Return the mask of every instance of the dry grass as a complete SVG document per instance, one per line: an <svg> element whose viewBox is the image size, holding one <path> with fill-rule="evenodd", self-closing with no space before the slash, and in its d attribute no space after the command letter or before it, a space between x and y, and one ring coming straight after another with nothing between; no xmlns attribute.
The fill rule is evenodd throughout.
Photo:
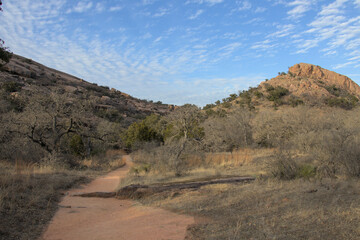
<svg viewBox="0 0 360 240"><path fill-rule="evenodd" d="M48 167L39 167L32 165L22 164L18 161L15 167L1 162L0 189L0 239L37 239L48 222L57 209L57 203L61 197L61 192L77 183L84 183L86 179L85 174L81 174L65 170L57 171Z"/></svg>
<svg viewBox="0 0 360 240"><path fill-rule="evenodd" d="M271 176L269 166L276 158L276 153L271 149L259 149L257 150L244 150L233 153L224 153L210 154L205 157L208 167L197 167L190 171L180 178L176 178L172 175L160 176L155 173L150 173L131 176L121 184L125 185L135 182L139 183L172 182L183 181L219 175L254 175L260 178L255 183L245 184L226 184L206 186L197 191L182 191L158 194L139 199L144 204L167 209L173 211L192 215L207 220L199 222L188 229L188 239L360 239L360 183L358 179L339 178L335 179L324 179L311 178L307 180L303 179L297 179L289 181L281 181L274 178L260 177L263 173ZM201 163L195 159L194 163Z"/></svg>
<svg viewBox="0 0 360 240"><path fill-rule="evenodd" d="M91 160L84 160L84 165L88 163L91 168L83 168L89 170L68 170L50 165L27 164L19 160L13 165L0 161L0 239L8 240L11 239L20 239L29 240L38 238L47 224L51 219L58 207L57 205L65 190L70 188L78 184L86 183L91 179L107 171L120 166L124 164L120 152L108 152L106 164L100 165L97 161L96 166L91 164ZM97 169L96 171L90 169Z"/></svg>
<svg viewBox="0 0 360 240"><path fill-rule="evenodd" d="M181 194L172 194L166 197L159 195L139 200L143 203L168 209L173 211L202 217L209 220L204 223L192 226L188 232L188 239L360 239L360 204L359 200L360 188L360 181L326 180L313 182L301 180L283 182L271 181L259 181L253 184L217 185L203 187L198 191L188 191Z"/></svg>
<svg viewBox="0 0 360 240"><path fill-rule="evenodd" d="M268 159L273 156L274 150L272 149L243 149L229 153L225 152L219 153L208 153L204 156L200 156L192 155L185 159L188 170L184 174L179 177L175 176L175 172L170 170L166 171L160 170L156 166L145 163L144 159L149 156L141 152L136 152L131 155L135 163L132 167L127 178L121 180L119 187L120 188L130 184L142 184L165 183L181 182L216 177L239 176L259 176L266 173L267 164L265 163L264 159Z"/></svg>
<svg viewBox="0 0 360 240"><path fill-rule="evenodd" d="M80 164L88 169L99 170L107 171L115 169L121 167L125 165L125 162L122 156L126 155L126 152L122 150L107 150L104 156L98 156L90 158L84 159Z"/></svg>

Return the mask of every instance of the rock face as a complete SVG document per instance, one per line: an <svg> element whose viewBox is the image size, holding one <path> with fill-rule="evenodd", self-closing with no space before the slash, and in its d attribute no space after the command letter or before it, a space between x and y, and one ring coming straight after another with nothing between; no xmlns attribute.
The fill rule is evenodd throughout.
<svg viewBox="0 0 360 240"><path fill-rule="evenodd" d="M353 81L349 78L345 76L329 70L320 67L315 65L304 63L299 63L289 68L288 74L283 73L276 77L271 79L272 80L262 82L259 86L266 92L266 86L271 85L275 87L280 86L289 90L291 95L305 99L310 99L314 102L320 99L326 98L334 96L329 90L329 88L335 88L342 93L353 95L360 99L360 87Z"/></svg>
<svg viewBox="0 0 360 240"><path fill-rule="evenodd" d="M302 77L309 78L322 81L328 85L334 85L347 91L352 94L360 96L360 87L348 77L326 69L321 68L321 67L310 64L304 63L299 63L289 68L289 72L296 76Z"/></svg>

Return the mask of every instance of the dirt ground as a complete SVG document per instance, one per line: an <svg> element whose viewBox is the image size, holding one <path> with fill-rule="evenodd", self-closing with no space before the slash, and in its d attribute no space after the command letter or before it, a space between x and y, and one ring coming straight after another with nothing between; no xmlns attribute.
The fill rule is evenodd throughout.
<svg viewBox="0 0 360 240"><path fill-rule="evenodd" d="M118 185L121 178L125 177L130 168L130 163L124 167L112 172L105 176L97 179L80 189L74 189L69 191L60 203L60 207L44 233L40 239L45 240L69 240L74 239L78 240L105 239L109 240L114 239L125 239L129 240L134 239L184 239L186 234L187 226L194 224L194 217L176 214L165 210L156 208L143 206L133 201L123 200L119 200L112 198L85 198L73 196L80 193L114 191ZM128 164L130 162L128 156L126 156Z"/></svg>

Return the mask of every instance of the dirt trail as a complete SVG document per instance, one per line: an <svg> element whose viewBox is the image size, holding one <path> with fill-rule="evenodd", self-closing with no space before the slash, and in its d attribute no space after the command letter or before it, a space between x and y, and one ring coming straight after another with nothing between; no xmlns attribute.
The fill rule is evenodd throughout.
<svg viewBox="0 0 360 240"><path fill-rule="evenodd" d="M61 206L50 223L46 231L40 239L45 240L110 240L114 239L118 240L123 239L129 240L142 239L152 240L167 239L185 239L187 225L194 224L194 218L190 216L181 215L160 209L142 206L134 201L123 200L119 200L112 198L90 198L76 197L71 195L82 193L114 191L118 184L120 179L125 177L130 168L128 164L121 168L93 181L89 184L80 189L74 189L69 191L67 196L63 198L59 205ZM130 157L126 156L127 163L129 163Z"/></svg>

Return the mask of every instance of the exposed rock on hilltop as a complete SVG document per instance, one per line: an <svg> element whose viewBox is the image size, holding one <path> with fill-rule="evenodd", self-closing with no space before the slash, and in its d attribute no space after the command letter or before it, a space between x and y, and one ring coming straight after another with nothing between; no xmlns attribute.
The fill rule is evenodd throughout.
<svg viewBox="0 0 360 240"><path fill-rule="evenodd" d="M314 79L322 81L327 85L334 85L347 91L352 94L360 96L360 87L348 77L326 69L311 64L301 63L293 66L289 68L289 73L290 73L296 76Z"/></svg>
<svg viewBox="0 0 360 240"><path fill-rule="evenodd" d="M214 108L212 111L224 108L229 108L234 105L246 106L250 109L269 107L277 107L283 105L289 105L293 107L304 104L315 106L327 105L333 107L340 107L346 109L351 109L359 104L360 96L360 87L353 81L349 78L345 76L329 70L311 64L303 63L299 63L289 68L288 72L279 72L279 75L271 79L261 82L258 87L239 92L239 95L230 93L230 97L222 99L222 102L218 101L213 104L209 104L203 108L207 110Z"/></svg>
<svg viewBox="0 0 360 240"><path fill-rule="evenodd" d="M288 91L282 99L284 101L278 101L278 104L285 103L292 99L303 103L320 104L327 104L331 106L338 106L346 108L349 108L356 105L360 97L360 87L353 81L349 78L345 76L329 70L311 64L299 63L289 68L288 73L281 73L276 77L267 81L263 81L259 86L259 90L263 92L265 96L269 96L272 93L268 86L287 89Z"/></svg>

